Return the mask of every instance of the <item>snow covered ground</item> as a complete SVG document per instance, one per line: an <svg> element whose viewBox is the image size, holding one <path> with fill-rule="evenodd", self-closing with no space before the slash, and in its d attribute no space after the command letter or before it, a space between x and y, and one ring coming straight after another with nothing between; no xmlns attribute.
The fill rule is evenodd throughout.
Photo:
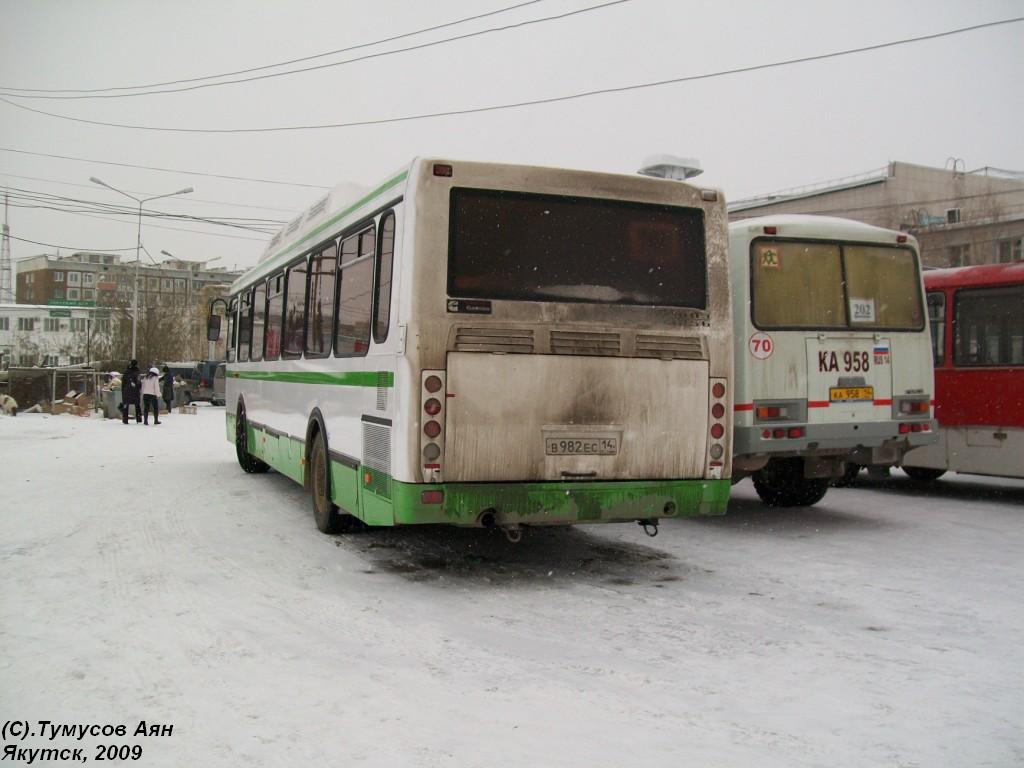
<svg viewBox="0 0 1024 768"><path fill-rule="evenodd" d="M664 522L656 540L631 525L533 531L517 546L490 532L416 528L331 537L316 532L304 490L279 475L246 476L224 438L223 408L201 407L197 416L172 414L157 428L69 416L0 418L0 718L80 724L173 724L172 736L11 741L22 747L85 746L90 760L101 743L141 744L140 766L771 766L1007 766L1024 764L1024 482L954 476L927 490L899 475L886 485L864 479L858 488L832 490L818 508L776 511L761 506L748 483L740 484L726 518Z"/></svg>

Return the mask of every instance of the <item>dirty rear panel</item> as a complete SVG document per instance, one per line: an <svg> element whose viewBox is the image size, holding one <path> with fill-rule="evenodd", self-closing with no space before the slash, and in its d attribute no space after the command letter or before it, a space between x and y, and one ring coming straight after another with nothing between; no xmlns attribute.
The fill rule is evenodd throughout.
<svg viewBox="0 0 1024 768"><path fill-rule="evenodd" d="M558 356L451 353L448 359L448 420L446 434L446 480L457 482L532 481L579 479L663 479L702 476L707 434L708 370L706 361L672 361Z"/></svg>

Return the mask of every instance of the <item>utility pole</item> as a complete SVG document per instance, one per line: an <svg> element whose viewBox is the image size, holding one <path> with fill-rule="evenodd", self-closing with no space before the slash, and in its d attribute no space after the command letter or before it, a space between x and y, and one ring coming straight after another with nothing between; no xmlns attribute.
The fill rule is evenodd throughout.
<svg viewBox="0 0 1024 768"><path fill-rule="evenodd" d="M8 195L5 191L4 198L4 216L2 228L2 243L0 243L0 302L8 302L13 303L16 299L14 291L9 225L8 224Z"/></svg>

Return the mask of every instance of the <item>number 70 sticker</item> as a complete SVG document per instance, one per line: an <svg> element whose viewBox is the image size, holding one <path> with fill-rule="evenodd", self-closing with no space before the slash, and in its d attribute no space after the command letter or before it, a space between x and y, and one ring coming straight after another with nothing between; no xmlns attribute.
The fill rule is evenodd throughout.
<svg viewBox="0 0 1024 768"><path fill-rule="evenodd" d="M753 357L763 360L768 358L772 355L774 348L774 344L772 339L768 334L761 332L756 332L750 338L748 344L748 349Z"/></svg>

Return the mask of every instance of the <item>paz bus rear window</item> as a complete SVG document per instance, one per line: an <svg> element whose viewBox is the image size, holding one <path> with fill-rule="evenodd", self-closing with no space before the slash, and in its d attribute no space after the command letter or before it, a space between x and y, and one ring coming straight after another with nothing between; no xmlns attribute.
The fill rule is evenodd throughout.
<svg viewBox="0 0 1024 768"><path fill-rule="evenodd" d="M925 325L917 263L913 251L909 248L805 241L761 240L753 242L751 256L752 320L758 328L881 330L921 330Z"/></svg>
<svg viewBox="0 0 1024 768"><path fill-rule="evenodd" d="M706 252L702 209L587 198L461 188L451 190L448 278L448 294L453 297L546 302L577 302L706 308Z"/></svg>

